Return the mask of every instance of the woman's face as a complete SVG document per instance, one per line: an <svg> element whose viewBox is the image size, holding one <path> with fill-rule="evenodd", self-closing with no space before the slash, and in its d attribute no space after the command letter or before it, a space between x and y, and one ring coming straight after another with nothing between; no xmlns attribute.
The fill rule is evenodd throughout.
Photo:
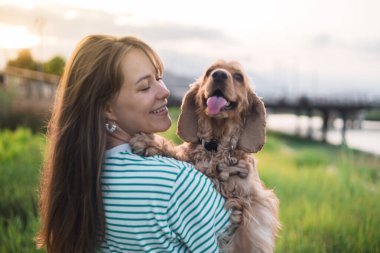
<svg viewBox="0 0 380 253"><path fill-rule="evenodd" d="M170 93L161 79L157 74L153 65L145 53L138 49L133 49L128 52L123 61L122 68L124 78L124 82L118 95L110 103L106 111L106 117L110 120L115 121L121 130L125 132L130 137L137 133L151 133L162 132L168 129L172 123L168 112L167 103L167 99Z"/></svg>

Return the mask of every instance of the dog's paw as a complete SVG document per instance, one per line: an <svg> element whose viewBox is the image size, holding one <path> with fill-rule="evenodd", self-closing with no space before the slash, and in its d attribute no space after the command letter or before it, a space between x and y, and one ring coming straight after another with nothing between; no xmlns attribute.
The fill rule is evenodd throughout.
<svg viewBox="0 0 380 253"><path fill-rule="evenodd" d="M230 173L230 167L222 163L220 164L218 164L216 168L219 175L219 177L218 175L219 179L223 182L225 182L229 179Z"/></svg>
<svg viewBox="0 0 380 253"><path fill-rule="evenodd" d="M135 135L131 138L129 143L134 153L143 156L151 156L161 154L160 148L160 144L157 140L155 135L151 134L140 133Z"/></svg>
<svg viewBox="0 0 380 253"><path fill-rule="evenodd" d="M241 178L245 178L247 177L249 173L249 169L250 167L248 163L243 159L241 160L240 160L234 165L229 167L229 174L230 176L234 176L236 175L240 177Z"/></svg>
<svg viewBox="0 0 380 253"><path fill-rule="evenodd" d="M236 209L232 209L231 212L230 220L232 224L237 224L239 225L242 221L242 211Z"/></svg>
<svg viewBox="0 0 380 253"><path fill-rule="evenodd" d="M241 178L245 178L248 176L249 172L249 165L243 160L239 160L233 165L227 165L223 163L218 164L217 167L217 171L219 175L219 179L224 182L229 180L228 179L232 176L238 176Z"/></svg>
<svg viewBox="0 0 380 253"><path fill-rule="evenodd" d="M228 199L225 205L226 207L227 208L231 210L230 220L232 225L240 225L242 221L243 217L243 211L242 213L243 208L242 204L238 199L234 198L229 198L231 199Z"/></svg>

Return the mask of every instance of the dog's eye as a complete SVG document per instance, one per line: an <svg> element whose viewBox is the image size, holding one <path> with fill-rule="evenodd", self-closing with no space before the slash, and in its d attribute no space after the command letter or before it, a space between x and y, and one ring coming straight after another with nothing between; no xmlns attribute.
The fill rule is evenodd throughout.
<svg viewBox="0 0 380 253"><path fill-rule="evenodd" d="M238 73L235 73L233 76L235 80L242 83L243 82L243 78L242 74Z"/></svg>

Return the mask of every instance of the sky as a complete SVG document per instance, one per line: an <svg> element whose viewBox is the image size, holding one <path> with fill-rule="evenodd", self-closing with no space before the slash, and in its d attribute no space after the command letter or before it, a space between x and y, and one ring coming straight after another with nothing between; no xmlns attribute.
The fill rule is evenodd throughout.
<svg viewBox="0 0 380 253"><path fill-rule="evenodd" d="M232 1L196 0L189 1L151 0L83 0L79 1L69 0L0 0L0 68L4 67L6 61L15 57L19 48L30 48L36 60L46 60L56 55L60 55L67 59L81 38L89 34L133 35L143 39L159 53L168 71L194 79L198 78L211 63L218 59L237 60L243 65L249 74L253 84L260 92L274 96L296 97L303 94L319 96L351 97L366 98L380 97L380 0L236 0Z"/></svg>

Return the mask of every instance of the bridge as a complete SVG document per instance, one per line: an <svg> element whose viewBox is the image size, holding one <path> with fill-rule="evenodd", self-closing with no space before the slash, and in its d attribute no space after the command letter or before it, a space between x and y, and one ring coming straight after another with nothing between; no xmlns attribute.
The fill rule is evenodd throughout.
<svg viewBox="0 0 380 253"><path fill-rule="evenodd" d="M285 98L287 97L278 98L264 97L263 99L266 107L269 111L278 112L290 111L299 116L303 114L306 115L310 118L319 113L322 119L322 141L326 141L327 132L335 118L340 117L343 123L341 130L342 144L346 144L346 131L349 124L354 128L361 128L361 124L364 119L365 111L372 109L380 109L380 99L376 100L365 97L353 96L351 97L344 97L314 96L316 97L301 96L297 98ZM310 139L312 135L312 128L310 124L307 134Z"/></svg>

